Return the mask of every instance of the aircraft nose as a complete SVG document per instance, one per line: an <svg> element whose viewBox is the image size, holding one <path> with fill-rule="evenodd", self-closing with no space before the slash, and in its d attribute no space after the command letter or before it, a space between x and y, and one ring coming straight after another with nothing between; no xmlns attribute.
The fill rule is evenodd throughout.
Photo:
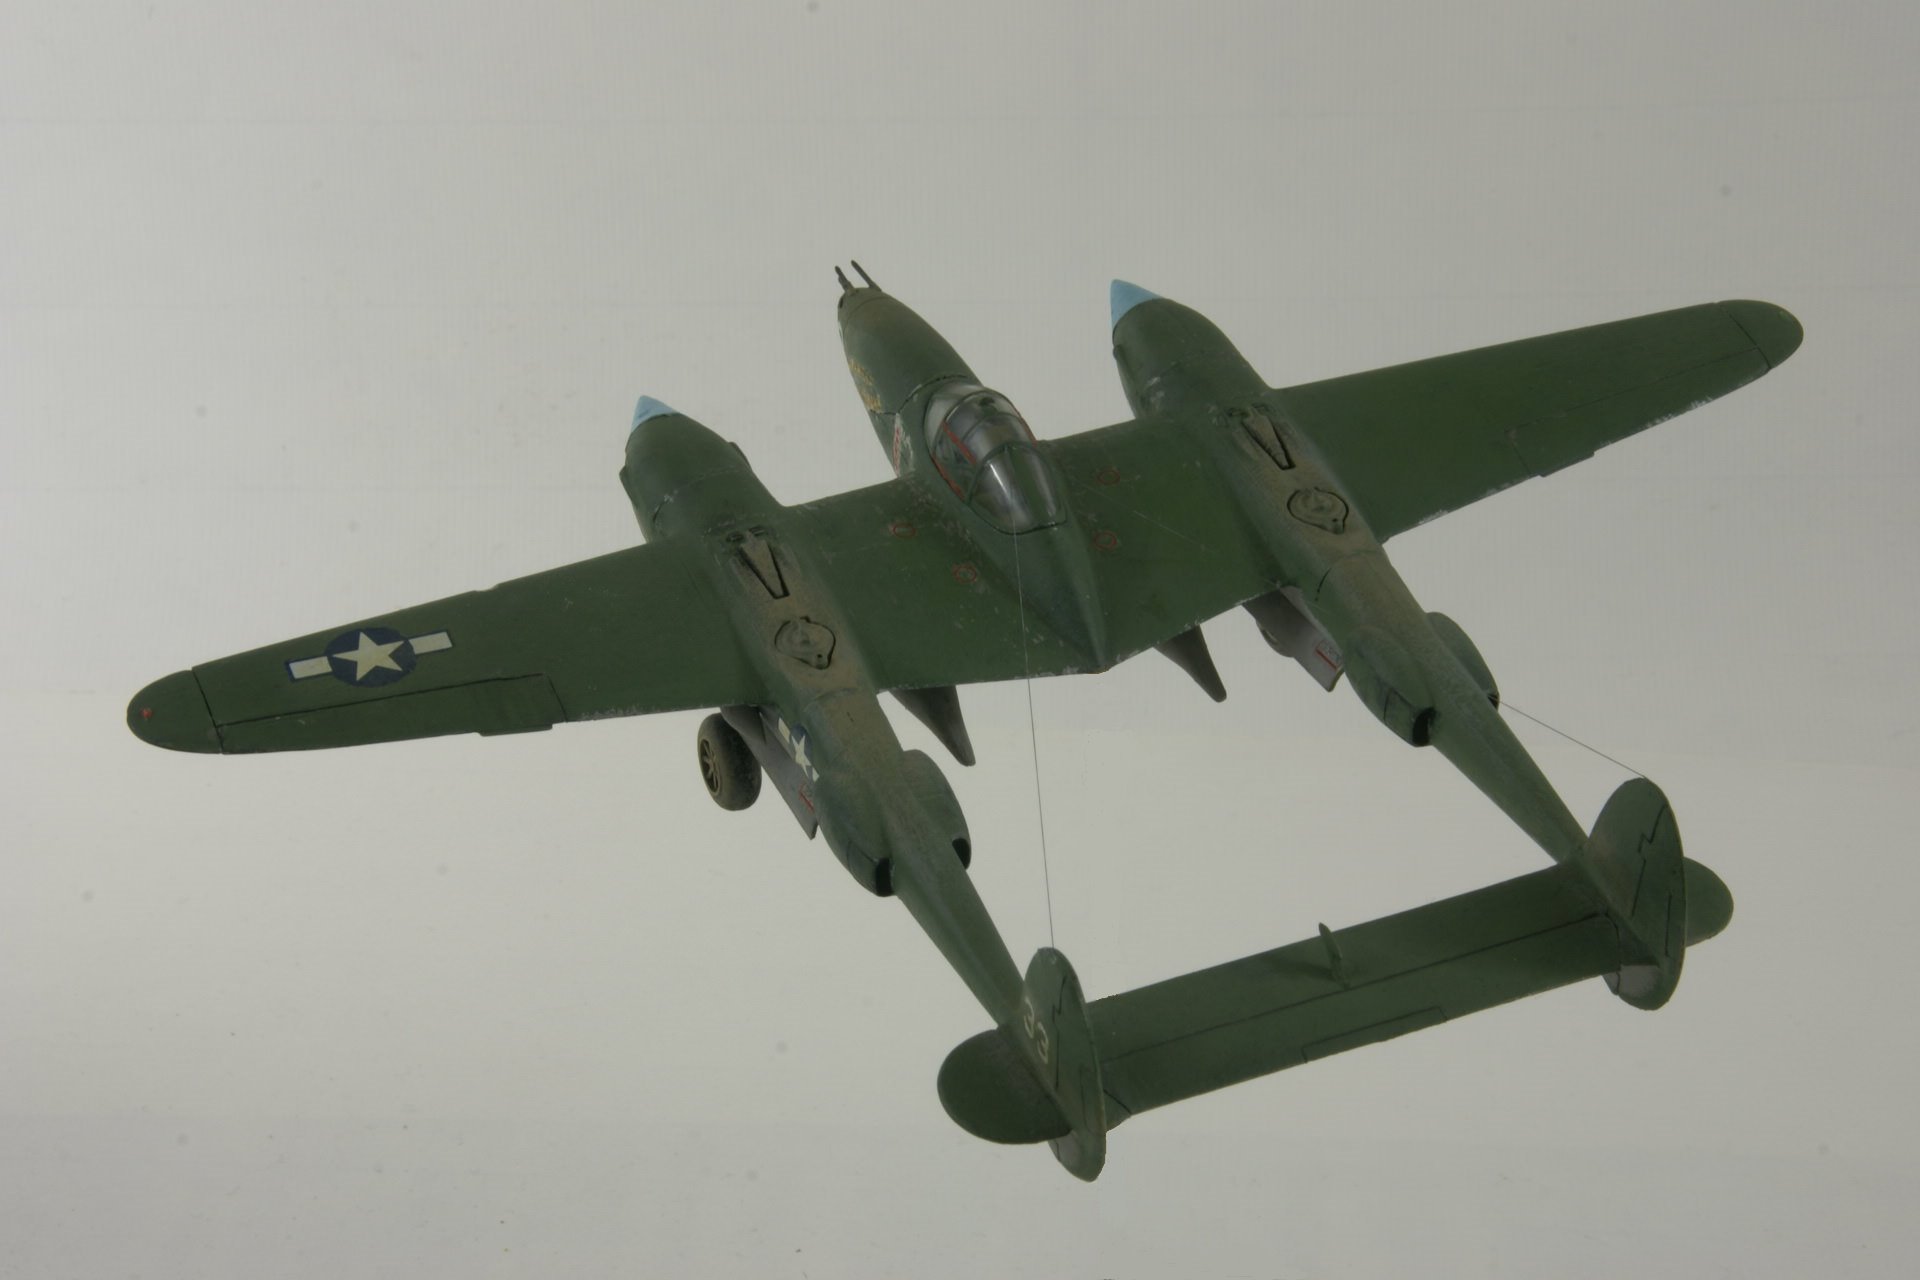
<svg viewBox="0 0 1920 1280"><path fill-rule="evenodd" d="M142 689L128 705L127 718L130 730L143 741L166 749L202 753L219 753L222 749L220 739L198 681L191 671L180 671L159 679Z"/></svg>
<svg viewBox="0 0 1920 1280"><path fill-rule="evenodd" d="M630 431L636 429L644 422L653 417L676 415L677 411L670 406L650 396L643 395L638 399L632 419Z"/></svg>
<svg viewBox="0 0 1920 1280"><path fill-rule="evenodd" d="M1161 296L1125 280L1113 279L1110 286L1110 310L1112 327L1117 328L1122 317L1133 308L1145 302L1157 299Z"/></svg>

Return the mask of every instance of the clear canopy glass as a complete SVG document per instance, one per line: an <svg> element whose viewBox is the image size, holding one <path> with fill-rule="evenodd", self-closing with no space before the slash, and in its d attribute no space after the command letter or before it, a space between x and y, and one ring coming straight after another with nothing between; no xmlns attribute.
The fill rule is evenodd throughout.
<svg viewBox="0 0 1920 1280"><path fill-rule="evenodd" d="M998 530L1016 534L1057 525L1066 518L1051 468L1022 417L1001 394L980 388L961 397L943 414L928 422L929 452L945 481Z"/></svg>

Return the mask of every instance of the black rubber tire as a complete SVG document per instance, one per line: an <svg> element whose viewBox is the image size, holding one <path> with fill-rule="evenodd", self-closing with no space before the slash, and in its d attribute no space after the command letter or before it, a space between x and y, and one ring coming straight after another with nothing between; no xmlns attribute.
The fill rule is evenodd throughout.
<svg viewBox="0 0 1920 1280"><path fill-rule="evenodd" d="M761 790L762 770L745 741L717 712L705 718L699 728L696 741L697 758L703 783L716 804L728 811L744 810L754 803Z"/></svg>

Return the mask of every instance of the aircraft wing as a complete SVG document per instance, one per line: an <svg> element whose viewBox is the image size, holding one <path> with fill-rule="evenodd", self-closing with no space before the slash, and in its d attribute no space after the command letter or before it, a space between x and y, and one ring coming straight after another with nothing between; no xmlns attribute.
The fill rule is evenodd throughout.
<svg viewBox="0 0 1920 1280"><path fill-rule="evenodd" d="M1601 447L1705 403L1763 375L1798 349L1802 329L1789 313L1766 302L1732 301L1701 305L1463 352L1275 391L1285 411L1320 450L1381 540L1502 489L1585 459Z"/></svg>
<svg viewBox="0 0 1920 1280"><path fill-rule="evenodd" d="M914 688L1082 672L1087 660L1027 608L1023 617L1015 582L978 557L951 516L897 479L804 505L793 511L841 602L860 624L856 640L879 688ZM1093 565L1116 659L1143 651L1274 587L1272 571L1237 522L1235 505L1183 434L1157 422L1132 421L1042 443L1067 485L1069 499L1094 546Z"/></svg>
<svg viewBox="0 0 1920 1280"><path fill-rule="evenodd" d="M759 681L740 652L724 608L688 556L699 550L668 545L636 547L431 603L398 610L229 657L165 677L140 692L127 709L131 729L150 744L188 751L240 753L332 747L467 732L494 734L547 728L557 722L759 701Z"/></svg>

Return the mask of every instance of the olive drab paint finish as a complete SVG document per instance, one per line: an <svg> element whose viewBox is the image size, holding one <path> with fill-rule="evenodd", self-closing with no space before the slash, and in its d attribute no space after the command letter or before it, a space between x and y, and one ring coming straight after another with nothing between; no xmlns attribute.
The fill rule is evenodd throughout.
<svg viewBox="0 0 1920 1280"><path fill-rule="evenodd" d="M1118 280L1111 289L1113 351L1132 420L1046 440L938 332L854 265L860 285L840 274L838 318L850 375L894 478L815 502L783 506L761 484L740 447L656 399L639 400L619 474L647 544L488 588L351 622L161 677L128 705L129 728L151 745L205 754L297 750L461 733L516 733L579 720L699 708L698 773L722 808L745 808L766 784L868 892L899 899L988 1013L992 1027L955 1048L938 1074L942 1104L963 1129L996 1142L1044 1142L1077 1178L1099 1175L1110 1129L1138 1112L1593 976L1634 1007L1657 1008L1675 992L1686 947L1726 927L1732 897L1714 873L1684 857L1670 804L1650 781L1628 782L1586 832L1500 717L1496 679L1462 627L1414 599L1381 544L1426 520L1563 465L1759 378L1794 352L1802 335L1792 315L1765 302L1710 303L1293 387L1272 387L1199 312ZM963 766L974 762L957 685L1094 671L1157 649L1216 701L1226 695L1199 624L1236 607L1325 690L1345 678L1368 711L1408 744L1436 748L1553 860L1546 870L1139 989L1088 1001L1066 956L1043 947L1023 975L969 878L973 841L955 791L931 756L903 748L877 698L891 692Z"/></svg>

